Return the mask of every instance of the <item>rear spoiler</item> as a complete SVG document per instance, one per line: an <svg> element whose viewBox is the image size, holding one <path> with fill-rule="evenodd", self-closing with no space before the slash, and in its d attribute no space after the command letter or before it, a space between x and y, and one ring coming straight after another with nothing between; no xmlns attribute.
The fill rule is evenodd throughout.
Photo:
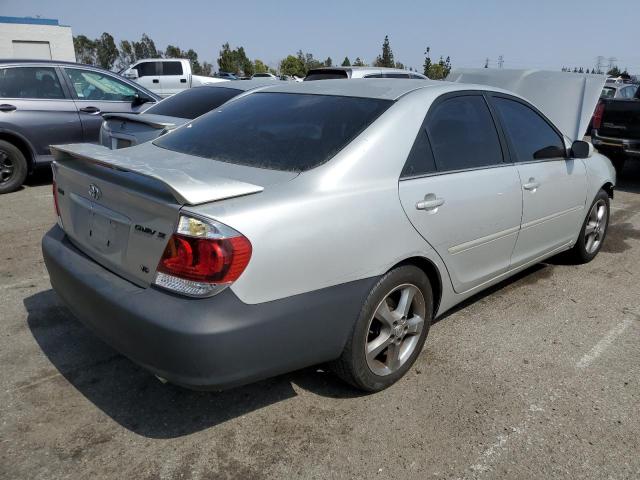
<svg viewBox="0 0 640 480"><path fill-rule="evenodd" d="M265 187L225 177L212 168L212 161L204 158L184 155L178 158L158 148L165 155L153 155L148 161L142 156L131 156L127 151L144 149L145 145L129 149L111 150L101 145L89 144L52 145L50 149L56 161L61 164L78 161L100 166L123 172L132 172L158 181L167 187L178 203L185 205L194 205L261 192ZM174 166L180 164L179 169Z"/></svg>
<svg viewBox="0 0 640 480"><path fill-rule="evenodd" d="M582 74L556 71L496 69L453 69L447 78L448 81L492 86L513 92L529 101L548 117L571 141L581 139L585 133L598 101L606 79L606 75L592 74Z"/></svg>
<svg viewBox="0 0 640 480"><path fill-rule="evenodd" d="M117 119L129 121L132 121L150 126L156 129L161 129L175 127L176 124L172 122L163 122L155 121L148 115L135 114L127 113L107 113L102 115L103 119L107 120L110 119Z"/></svg>

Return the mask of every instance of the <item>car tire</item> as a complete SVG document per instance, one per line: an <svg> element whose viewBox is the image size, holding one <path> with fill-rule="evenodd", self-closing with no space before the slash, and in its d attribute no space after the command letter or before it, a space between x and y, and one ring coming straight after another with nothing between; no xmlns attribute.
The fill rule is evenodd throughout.
<svg viewBox="0 0 640 480"><path fill-rule="evenodd" d="M362 307L358 318L346 343L341 357L331 364L331 369L342 379L357 388L369 392L377 392L390 386L400 379L411 367L420 353L427 337L433 314L433 295L428 277L422 270L412 265L404 265L390 271L381 278L371 290Z"/></svg>
<svg viewBox="0 0 640 480"><path fill-rule="evenodd" d="M26 159L22 152L13 144L4 140L0 140L0 194L8 193L17 190L24 182L28 172L28 168Z"/></svg>
<svg viewBox="0 0 640 480"><path fill-rule="evenodd" d="M573 263L582 264L590 262L599 252L605 239L609 224L610 210L610 202L608 194L604 190L600 190L592 203L586 216L579 234L577 242L569 252L569 257Z"/></svg>

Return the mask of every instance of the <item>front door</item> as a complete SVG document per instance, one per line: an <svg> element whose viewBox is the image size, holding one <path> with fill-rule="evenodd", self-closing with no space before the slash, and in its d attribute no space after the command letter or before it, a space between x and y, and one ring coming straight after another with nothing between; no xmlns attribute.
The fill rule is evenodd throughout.
<svg viewBox="0 0 640 480"><path fill-rule="evenodd" d="M439 254L447 267L455 291L459 293L467 291L493 278L507 270L519 230L522 211L522 197L517 168L503 162L503 150L507 148L500 139L484 96L479 92L450 95L436 101L429 112L415 142L399 183L400 200L408 217L416 229Z"/></svg>
<svg viewBox="0 0 640 480"><path fill-rule="evenodd" d="M581 160L568 158L565 144L561 135L542 115L524 101L504 95L492 95L490 98L501 121L521 180L523 204L522 225L512 259L512 265L516 267L549 253L575 240L585 217L585 207L587 183L585 167Z"/></svg>
<svg viewBox="0 0 640 480"><path fill-rule="evenodd" d="M85 142L97 143L99 139L99 134L103 119L101 114L110 113L135 113L147 108L148 104L133 107L132 102L136 94L147 96L131 85L111 75L95 70L84 69L75 67L65 67L64 71L68 77L75 96L75 103L80 116Z"/></svg>

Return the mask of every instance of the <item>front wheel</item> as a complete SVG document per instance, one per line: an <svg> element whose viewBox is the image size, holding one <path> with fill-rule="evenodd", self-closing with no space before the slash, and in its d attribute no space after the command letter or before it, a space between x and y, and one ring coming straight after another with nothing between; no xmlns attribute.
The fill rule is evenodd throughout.
<svg viewBox="0 0 640 480"><path fill-rule="evenodd" d="M585 219L577 241L570 253L571 258L576 263L586 263L591 261L597 254L600 250L605 239L609 223L610 209L610 203L608 195L604 190L600 190L596 196Z"/></svg>
<svg viewBox="0 0 640 480"><path fill-rule="evenodd" d="M26 178L28 170L26 159L20 150L11 143L0 139L0 194L8 193L17 190L23 183Z"/></svg>
<svg viewBox="0 0 640 480"><path fill-rule="evenodd" d="M432 290L427 276L422 270L414 266L406 265L390 271L374 286L362 307L359 317L339 359L333 363L332 368L342 379L360 389L371 392L383 390L399 380L410 368L420 353L426 339L431 322L433 307Z"/></svg>

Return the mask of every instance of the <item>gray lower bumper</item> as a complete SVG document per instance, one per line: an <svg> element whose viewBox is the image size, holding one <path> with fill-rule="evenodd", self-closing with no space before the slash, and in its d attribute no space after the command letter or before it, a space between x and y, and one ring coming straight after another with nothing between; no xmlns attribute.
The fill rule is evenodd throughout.
<svg viewBox="0 0 640 480"><path fill-rule="evenodd" d="M608 137L599 135L597 130L595 130L592 135L591 140L594 146L602 150L608 149L614 151L618 151L629 156L637 157L640 156L640 141L628 139Z"/></svg>
<svg viewBox="0 0 640 480"><path fill-rule="evenodd" d="M84 255L69 242L60 228L56 225L43 238L42 249L52 286L76 317L113 347L144 367L174 383L195 388L223 389L334 359L339 356L366 296L377 278L366 279L262 304L250 305L242 303L229 288L213 298L193 299L173 295L153 288L140 288L105 269Z"/></svg>

